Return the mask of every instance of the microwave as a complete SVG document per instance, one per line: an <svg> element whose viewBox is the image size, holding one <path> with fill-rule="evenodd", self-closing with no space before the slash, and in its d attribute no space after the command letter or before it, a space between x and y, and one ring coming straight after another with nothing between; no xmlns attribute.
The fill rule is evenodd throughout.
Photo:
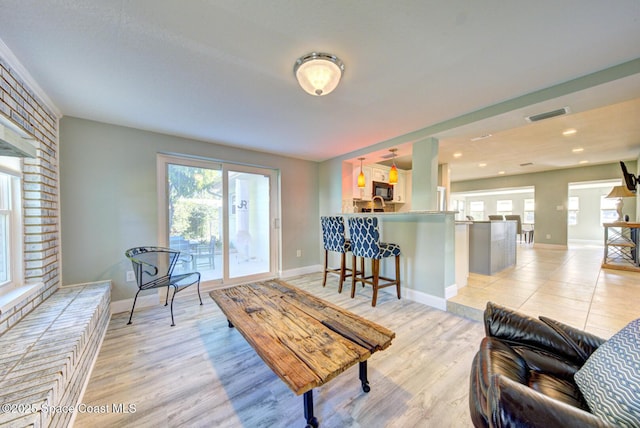
<svg viewBox="0 0 640 428"><path fill-rule="evenodd" d="M379 196L385 201L393 201L393 185L384 182L372 181L372 197Z"/></svg>

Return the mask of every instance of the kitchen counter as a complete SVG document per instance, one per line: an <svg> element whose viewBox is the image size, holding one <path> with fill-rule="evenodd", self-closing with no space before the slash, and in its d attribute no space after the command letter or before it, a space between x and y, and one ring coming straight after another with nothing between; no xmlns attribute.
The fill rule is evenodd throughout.
<svg viewBox="0 0 640 428"><path fill-rule="evenodd" d="M469 270L472 272L487 275L492 275L508 267L516 264L516 236L517 222L512 220L505 221L474 221L470 228L469 242L470 247L469 262Z"/></svg>

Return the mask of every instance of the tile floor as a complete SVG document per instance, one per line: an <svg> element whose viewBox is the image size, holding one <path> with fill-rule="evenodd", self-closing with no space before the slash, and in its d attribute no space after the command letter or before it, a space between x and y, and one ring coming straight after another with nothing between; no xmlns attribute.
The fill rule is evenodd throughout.
<svg viewBox="0 0 640 428"><path fill-rule="evenodd" d="M490 276L471 273L467 286L459 289L457 295L449 300L447 310L477 319L489 300L523 312L532 316L545 315L602 337L607 338L633 320L640 317L640 273L620 270L602 269L603 246L571 243L567 249L538 248L531 244L518 244L517 265Z"/></svg>

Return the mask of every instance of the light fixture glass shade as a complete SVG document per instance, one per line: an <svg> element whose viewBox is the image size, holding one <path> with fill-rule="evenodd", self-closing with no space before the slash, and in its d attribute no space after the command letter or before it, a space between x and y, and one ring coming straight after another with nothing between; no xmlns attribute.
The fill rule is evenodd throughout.
<svg viewBox="0 0 640 428"><path fill-rule="evenodd" d="M398 181L398 172L397 168L395 164L395 160L397 149L398 148L393 148L388 150L392 153L393 164L389 172L389 184L396 184Z"/></svg>
<svg viewBox="0 0 640 428"><path fill-rule="evenodd" d="M396 166L394 162L389 172L389 184L396 184L398 181L398 171Z"/></svg>
<svg viewBox="0 0 640 428"><path fill-rule="evenodd" d="M362 161L366 158L362 157L357 159L360 161L360 172L357 179L357 186L360 188L364 188L366 185L366 181L365 176L363 172L362 165Z"/></svg>
<svg viewBox="0 0 640 428"><path fill-rule="evenodd" d="M335 56L330 54L313 52L297 59L294 68L294 73L300 85L305 91L311 95L318 96L326 95L333 91L337 86L344 70L344 65L341 60Z"/></svg>

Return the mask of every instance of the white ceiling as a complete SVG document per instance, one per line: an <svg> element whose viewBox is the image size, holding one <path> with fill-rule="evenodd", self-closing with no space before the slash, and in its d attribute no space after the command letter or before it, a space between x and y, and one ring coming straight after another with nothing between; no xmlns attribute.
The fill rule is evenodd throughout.
<svg viewBox="0 0 640 428"><path fill-rule="evenodd" d="M418 131L459 116L640 58L640 2L636 0L537 0L360 1L260 0L118 0L0 0L0 37L62 113L72 116L318 161L357 151L362 148ZM639 101L624 102L640 98L640 78L633 76L558 99L519 109L482 122L439 133L441 160L450 164L453 181L493 175L503 170L508 174L575 165L577 159L597 163L636 158L640 152ZM347 66L342 82L331 95L312 98L300 89L293 75L294 59L314 50L336 54ZM564 106L568 104L575 113L525 127L523 116ZM557 135L564 127L575 127L579 132L569 140ZM471 144L468 138L489 133L494 136ZM581 115L584 111L614 103L622 104ZM576 145L585 148L581 156L569 152ZM451 157L457 150L464 154L458 160ZM518 166L532 161L529 170Z"/></svg>

